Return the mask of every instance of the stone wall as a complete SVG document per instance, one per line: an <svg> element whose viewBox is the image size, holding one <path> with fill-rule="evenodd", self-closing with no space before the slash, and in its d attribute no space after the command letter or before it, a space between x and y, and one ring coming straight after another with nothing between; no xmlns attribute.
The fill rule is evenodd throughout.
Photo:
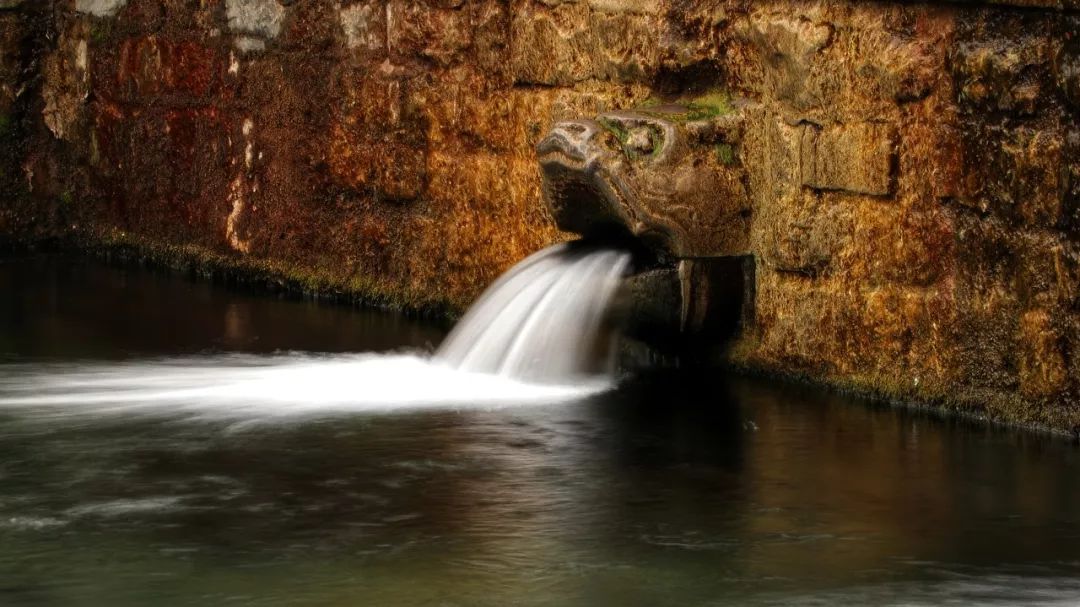
<svg viewBox="0 0 1080 607"><path fill-rule="evenodd" d="M633 52L653 45L656 7L645 3L542 4L497 2L205 0L65 0L52 3L52 32L41 55L36 137L19 164L25 186L52 206L41 217L97 238L137 240L140 246L185 244L228 257L265 260L332 289L377 293L411 306L439 303L460 307L516 260L561 237L541 207L533 147L553 118L632 104L647 97L655 60Z"/></svg>
<svg viewBox="0 0 1080 607"><path fill-rule="evenodd" d="M17 234L22 238L33 240L44 235L38 228L50 229L56 224L52 217L41 217L50 207L49 201L33 201L28 195L21 167L28 145L28 123L33 123L35 114L32 110L37 91L37 50L47 22L40 7L34 7L19 0L0 0L0 246L6 240L3 236Z"/></svg>
<svg viewBox="0 0 1080 607"><path fill-rule="evenodd" d="M1080 19L1064 12L830 3L805 4L796 16L790 3L760 3L720 25L729 82L762 105L744 152L756 200L753 236L757 265L757 334L741 345L740 356L760 366L793 370L846 385L967 408L995 417L1068 428L1080 422L1077 307L1080 144L1075 66Z"/></svg>
<svg viewBox="0 0 1080 607"><path fill-rule="evenodd" d="M465 305L504 268L561 237L541 204L534 146L555 120L722 91L753 101L738 157L748 171L753 207L751 242L757 265L756 325L729 353L738 363L975 411L992 417L1067 429L1080 423L1080 343L1077 223L1080 85L1080 19L1075 2L911 3L689 0L303 0L0 0L0 137L13 137L0 166L6 198L0 217L0 235L74 233L89 242L126 242L148 251L183 245L182 254L265 265L315 288L382 296L406 305Z"/></svg>

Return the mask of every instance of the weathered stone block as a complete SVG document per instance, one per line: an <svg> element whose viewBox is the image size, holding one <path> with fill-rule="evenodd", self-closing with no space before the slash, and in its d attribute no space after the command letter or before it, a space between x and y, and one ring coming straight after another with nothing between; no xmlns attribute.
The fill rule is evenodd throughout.
<svg viewBox="0 0 1080 607"><path fill-rule="evenodd" d="M865 85L864 93L870 97L881 100L894 100L898 103L908 103L924 99L939 82L944 67L942 58L936 53L934 36L928 32L917 38L910 39L892 34L885 28L872 28L859 36L860 57L853 73L852 88ZM946 20L935 19L927 28L937 27L947 31L949 25ZM844 70L838 66L829 66L838 74L843 74Z"/></svg>
<svg viewBox="0 0 1080 607"><path fill-rule="evenodd" d="M20 16L13 14L2 14L0 18L0 115L10 118L11 109L15 101L20 83L22 70L21 49L24 38L24 26Z"/></svg>
<svg viewBox="0 0 1080 607"><path fill-rule="evenodd" d="M227 170L228 162L225 153L227 128L222 124L220 114L214 109L178 109L161 112L136 109L126 111L117 105L96 100L91 106L92 124L90 131L88 156L95 183L106 188L112 213L99 217L101 221L127 221L137 217L141 225L151 225L158 229L185 234L207 234L206 230L215 231L214 217L218 203L225 198L223 179L216 179L216 175ZM82 190L81 196L92 196L94 191Z"/></svg>
<svg viewBox="0 0 1080 607"><path fill-rule="evenodd" d="M1067 137L1059 129L1008 128L975 124L964 134L964 165L963 185L957 201L965 206L1019 225L1054 228L1067 225L1071 220L1069 206L1073 163L1069 157Z"/></svg>
<svg viewBox="0 0 1080 607"><path fill-rule="evenodd" d="M892 173L895 157L896 139L895 128L885 124L869 123L820 127L810 125L805 128L800 149L800 159L802 184L808 187L825 190L840 190L863 194L885 196L893 192Z"/></svg>
<svg viewBox="0 0 1080 607"><path fill-rule="evenodd" d="M793 113L792 117L821 124L867 122L894 120L899 105L923 100L944 84L945 60L940 50L941 39L951 36L953 17L933 8L901 9L864 3L806 5L794 12L790 6L775 2L753 3L753 7L745 17L730 9L725 17L732 20L730 48L719 62L729 81L738 81L742 86L783 103L783 111Z"/></svg>
<svg viewBox="0 0 1080 607"><path fill-rule="evenodd" d="M124 97L149 99L162 95L172 95L184 100L205 98L221 85L221 77L226 68L225 59L217 48L199 44L189 40L178 40L150 36L125 40L121 45L118 63L110 67L116 70L115 80Z"/></svg>
<svg viewBox="0 0 1080 607"><path fill-rule="evenodd" d="M996 269L998 276L1007 283L1025 308L1045 308L1051 310L1064 310L1073 307L1080 292L1078 288L1080 277L1080 258L1075 245L1059 235L1043 229L1022 230L1010 227L996 229L991 227L977 233L998 250L987 254L986 247L975 249L975 253L984 255L983 262L986 266ZM974 257L969 249L967 263Z"/></svg>
<svg viewBox="0 0 1080 607"><path fill-rule="evenodd" d="M1057 226L1062 217L1062 207L1067 185L1066 171L1068 167L1063 156L1064 138L1060 131L1052 130L1034 131L1023 129L1011 132L1010 140L1002 145L1001 151L1011 162L1011 170L1005 178L1012 180L1008 188L1019 215L1029 225L1049 227Z"/></svg>
<svg viewBox="0 0 1080 607"><path fill-rule="evenodd" d="M328 160L332 172L340 182L350 187L371 192L382 199L411 200L420 195L426 180L426 130L418 107L409 104L408 83L395 79L367 78L356 75L345 75L346 96L332 126Z"/></svg>
<svg viewBox="0 0 1080 607"><path fill-rule="evenodd" d="M485 91L484 77L468 69L460 69L447 74L446 78L437 85L417 87L409 92L410 103L419 109L428 128L428 142L433 148L445 149L470 150L478 148L508 152L522 149L523 133L521 121L529 118L528 110L515 104L513 96ZM542 108L532 108L538 113Z"/></svg>
<svg viewBox="0 0 1080 607"><path fill-rule="evenodd" d="M1066 100L1074 107L1080 107L1080 39L1074 38L1060 45L1054 57L1054 74L1056 82Z"/></svg>
<svg viewBox="0 0 1080 607"><path fill-rule="evenodd" d="M960 129L956 124L951 100L944 100L940 94L923 102L906 106L897 129L902 135L898 144L896 173L898 198L914 197L920 206L937 205L944 200L954 200L964 195L969 171L965 165L965 146Z"/></svg>
<svg viewBox="0 0 1080 607"><path fill-rule="evenodd" d="M279 35L287 10L276 0L226 0L226 11L229 29L235 32L273 39Z"/></svg>
<svg viewBox="0 0 1080 607"><path fill-rule="evenodd" d="M812 277L827 273L836 269L837 256L851 241L853 225L853 206L848 203L825 200L821 195L812 193L800 193L779 201L767 209L758 209L756 220L760 232L756 240L758 254L770 269L778 271Z"/></svg>
<svg viewBox="0 0 1080 607"><path fill-rule="evenodd" d="M566 3L550 9L530 7L515 14L512 26L512 69L515 81L520 83L564 86L590 79L598 79L625 82L641 81L656 71L659 61L658 30L648 16L627 11L591 11L588 4Z"/></svg>
<svg viewBox="0 0 1080 607"><path fill-rule="evenodd" d="M1061 336L1054 322L1054 315L1044 309L1033 309L1025 312L1020 319L1018 340L1020 348L1019 359L1019 368L1020 390L1026 396L1034 398L1045 398L1060 394L1068 386L1068 367L1064 354Z"/></svg>
<svg viewBox="0 0 1080 607"><path fill-rule="evenodd" d="M594 39L589 29L588 6L583 4L563 4L549 10L534 6L526 6L515 14L512 24L512 54L510 59L514 81L523 84L554 85L566 86L585 79L593 72L592 57Z"/></svg>
<svg viewBox="0 0 1080 607"><path fill-rule="evenodd" d="M440 259L441 288L459 296L465 293L476 294L475 282L479 274L483 285L495 279L510 263L506 260L520 259L557 236L548 219L542 215L542 206L536 203L539 193L534 180L536 164L491 153L447 154L434 152L430 155L428 164L430 179L426 197L431 200L430 212L424 220L444 229L438 238L428 238L416 246L426 254L408 262L416 264L415 276L430 272L429 253ZM515 222L524 229L508 236L505 230L506 222Z"/></svg>
<svg viewBox="0 0 1080 607"><path fill-rule="evenodd" d="M1080 230L1080 128L1072 127L1065 136L1065 147L1063 151L1063 165L1060 170L1064 184L1064 191L1062 211L1062 228L1068 231L1075 231Z"/></svg>
<svg viewBox="0 0 1080 607"><path fill-rule="evenodd" d="M590 30L595 37L593 68L593 77L601 79L621 82L644 81L654 73L659 62L658 51L658 32L654 24L645 16L625 13L607 14L600 12L593 12L590 17Z"/></svg>
<svg viewBox="0 0 1080 607"><path fill-rule="evenodd" d="M964 385L1007 392L1016 390L1019 382L1017 363L1016 325L1021 309L1015 294L1010 291L1007 284L990 275L981 275L972 278L957 297L962 301L957 328L959 337L953 342L952 353L957 365L963 368L962 376Z"/></svg>
<svg viewBox="0 0 1080 607"><path fill-rule="evenodd" d="M475 68L488 74L492 81L504 86L510 85L510 61L511 9L506 4L496 1L472 2L468 7L473 30L472 55Z"/></svg>
<svg viewBox="0 0 1080 607"><path fill-rule="evenodd" d="M402 62L420 58L427 59L442 67L461 61L472 40L472 35L468 11L451 8L439 8L406 0L389 0L387 15L388 46L393 61Z"/></svg>
<svg viewBox="0 0 1080 607"><path fill-rule="evenodd" d="M490 153L479 152L468 154L451 154L433 153L429 161L430 178L430 197L437 204L446 208L462 210L467 207L490 207L491 211L498 212L498 207L513 207L509 164L506 159ZM483 227L488 230L495 229L495 225L476 226L477 230ZM480 235L470 234L462 237L474 238Z"/></svg>
<svg viewBox="0 0 1080 607"><path fill-rule="evenodd" d="M86 32L75 29L62 37L56 50L46 57L43 70L44 80L42 94L45 104L43 115L45 124L57 139L71 139L75 137L84 116L85 103L90 91L88 44L84 36Z"/></svg>
<svg viewBox="0 0 1080 607"><path fill-rule="evenodd" d="M765 79L760 85L772 96L793 104L797 108L803 108L810 104L807 93L811 87L811 72L817 55L830 43L833 33L832 25L772 11L766 8L757 10L736 25L736 31L739 37L750 44L764 61L763 75Z"/></svg>
<svg viewBox="0 0 1080 607"><path fill-rule="evenodd" d="M984 109L1013 112L1022 115L1033 115L1048 92L1043 86L1044 79L1033 75L1048 71L1054 48L1050 40L1042 36L1025 36L1011 40L1010 44L1003 47L998 40L977 40L960 46L954 58L953 69L961 101L966 105Z"/></svg>
<svg viewBox="0 0 1080 607"><path fill-rule="evenodd" d="M370 0L342 8L339 15L341 26L344 33L347 48L367 58L376 58L385 56L387 51L386 12L385 2L377 0Z"/></svg>
<svg viewBox="0 0 1080 607"><path fill-rule="evenodd" d="M660 11L660 0L588 0L589 4L595 11L617 13L644 14L654 14Z"/></svg>
<svg viewBox="0 0 1080 607"><path fill-rule="evenodd" d="M76 0L75 7L76 11L99 17L112 17L118 14L121 9L127 4L128 0Z"/></svg>
<svg viewBox="0 0 1080 607"><path fill-rule="evenodd" d="M802 186L802 177L800 169L800 155L804 126L791 124L761 107L756 107L747 112L747 125L744 146L751 191L757 195L757 206L762 209L768 209L798 194Z"/></svg>
<svg viewBox="0 0 1080 607"><path fill-rule="evenodd" d="M900 310L900 330L907 338L906 377L898 377L888 357L877 357L877 365L883 376L894 380L894 386L909 385L915 390L925 389L939 393L953 389L962 378L962 372L955 353L956 298L950 283L944 280L940 285L928 288L916 287L901 287Z"/></svg>
<svg viewBox="0 0 1080 607"><path fill-rule="evenodd" d="M125 112L120 105L104 100L96 100L91 105L90 149L89 160L97 175L108 177L123 169L124 155L127 148L127 128L130 123Z"/></svg>
<svg viewBox="0 0 1080 607"><path fill-rule="evenodd" d="M1075 245L1058 243L1050 247L1049 253L1052 259L1052 272L1050 279L1052 285L1053 301L1067 309L1076 309L1080 296L1080 254Z"/></svg>
<svg viewBox="0 0 1080 607"><path fill-rule="evenodd" d="M335 3L317 2L304 2L300 3L290 3L278 39L280 48L292 52L301 53L306 57L316 57L321 59L333 53L336 55L343 36L341 16L342 9Z"/></svg>
<svg viewBox="0 0 1080 607"><path fill-rule="evenodd" d="M784 273L773 272L759 266L757 276L755 311L760 339L759 351L771 360L781 361L792 368L804 372L824 373L843 372L858 367L851 362L854 355L851 339L861 326L858 302L837 285L826 281L810 281Z"/></svg>
<svg viewBox="0 0 1080 607"><path fill-rule="evenodd" d="M926 292L919 290L885 285L862 291L863 305L861 312L860 325L865 332L860 331L856 337L858 350L873 351L876 370L895 374L899 371L905 371L918 361L909 360L915 342L925 340L931 323L931 314L926 305Z"/></svg>
<svg viewBox="0 0 1080 607"><path fill-rule="evenodd" d="M947 213L939 208L922 211L901 208L880 199L868 198L853 203L853 227L850 245L843 253L843 260L839 264L844 274L864 285L880 286L886 284L928 286L936 283L946 277L953 263L953 248L955 230Z"/></svg>

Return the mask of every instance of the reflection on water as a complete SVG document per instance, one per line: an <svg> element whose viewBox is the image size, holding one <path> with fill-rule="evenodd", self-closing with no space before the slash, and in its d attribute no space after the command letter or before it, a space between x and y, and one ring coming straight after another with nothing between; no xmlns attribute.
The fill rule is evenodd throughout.
<svg viewBox="0 0 1080 607"><path fill-rule="evenodd" d="M0 360L140 359L157 356L175 356L206 352L241 352L266 353L284 350L323 352L376 351L405 348L434 348L445 332L430 323L417 322L392 314L356 310L307 302L285 301L177 279L173 276L149 272L125 271L84 262L32 258L0 259Z"/></svg>
<svg viewBox="0 0 1080 607"><path fill-rule="evenodd" d="M399 412L393 415L351 412L241 424L228 419L159 415L57 416L21 406L0 407L0 605L253 605L593 605L1076 604L1080 583L1080 452L1053 438L942 420L801 389L684 370L628 377L612 392L555 404ZM15 280L11 266L0 265L0 282L38 303L4 309L0 377L8 386L25 380L26 365L85 364L72 358L122 359L232 349L220 340L232 298L249 306L243 339L280 348L319 350L312 333L328 339L324 351L389 349L438 341L438 333L391 317L370 340L350 323L379 327L373 316L292 302L259 300L159 276L48 264ZM122 294L159 305L154 314L101 301ZM97 273L123 275L126 287L115 290L78 278ZM282 328L294 314L307 327L343 325L325 333ZM171 352L161 317L185 327ZM121 311L134 326L117 334L107 330Z"/></svg>

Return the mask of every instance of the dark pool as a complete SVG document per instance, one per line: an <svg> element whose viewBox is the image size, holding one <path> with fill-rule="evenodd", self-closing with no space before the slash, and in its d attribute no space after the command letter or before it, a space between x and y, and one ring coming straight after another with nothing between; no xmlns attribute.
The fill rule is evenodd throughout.
<svg viewBox="0 0 1080 607"><path fill-rule="evenodd" d="M257 402L245 420L185 415L167 408L94 412L31 406L0 407L0 606L76 605L1015 605L1080 605L1080 450L1064 439L933 417L793 386L736 378L709 370L640 373L625 377L614 391L582 400L509 407L454 407L259 417ZM299 351L329 353L432 349L443 329L391 315L252 295L149 271L122 270L62 259L19 258L0 261L0 384L8 389L42 379L42 371L169 360L231 361L224 353L242 353L245 361Z"/></svg>

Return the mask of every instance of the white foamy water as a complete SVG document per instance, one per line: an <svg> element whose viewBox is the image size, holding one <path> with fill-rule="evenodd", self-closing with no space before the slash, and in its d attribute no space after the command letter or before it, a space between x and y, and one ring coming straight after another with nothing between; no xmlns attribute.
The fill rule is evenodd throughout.
<svg viewBox="0 0 1080 607"><path fill-rule="evenodd" d="M62 408L62 413L160 413L207 417L231 418L318 415L434 408L485 408L554 402L584 397L611 387L606 377L566 385L526 383L506 377L455 370L421 355L391 354L321 355L295 353L275 356L225 355L149 361L123 364L83 363L6 365L0 372L0 407Z"/></svg>
<svg viewBox="0 0 1080 607"><path fill-rule="evenodd" d="M610 250L588 251L577 250L567 245L556 245L533 255L516 266L486 291L446 339L437 354L438 358L459 369L546 383L564 382L590 372L610 371L611 348L606 344L602 329L605 313L630 260L629 254Z"/></svg>
<svg viewBox="0 0 1080 607"><path fill-rule="evenodd" d="M596 343L600 340L602 317L629 257L612 251L583 252L559 245L528 258L493 285L448 338L435 357L416 354L385 354L319 355L296 353L269 356L223 355L117 363L91 362L7 365L0 367L0 407L38 407L61 415L141 412L219 418L294 416L436 408L486 408L547 403L578 399L610 388L610 373L595 373Z"/></svg>

